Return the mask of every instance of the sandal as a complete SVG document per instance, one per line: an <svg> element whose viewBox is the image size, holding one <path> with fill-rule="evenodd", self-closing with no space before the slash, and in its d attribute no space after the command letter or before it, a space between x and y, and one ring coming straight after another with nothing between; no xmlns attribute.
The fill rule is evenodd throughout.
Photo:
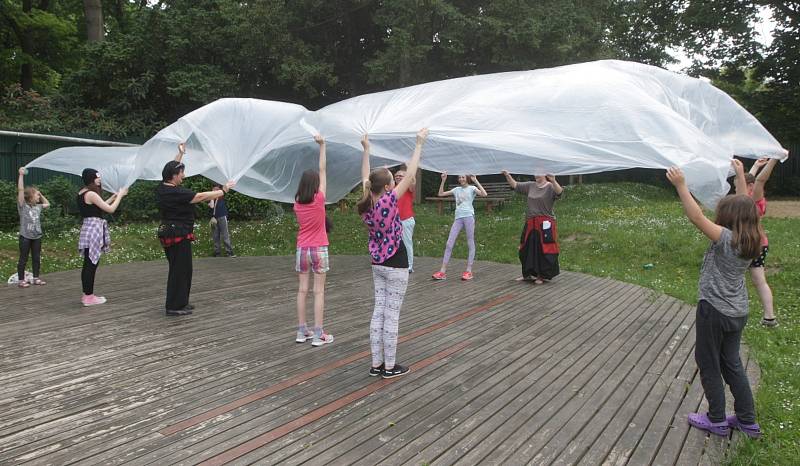
<svg viewBox="0 0 800 466"><path fill-rule="evenodd" d="M708 413L690 413L688 416L688 423L692 426L719 436L726 437L729 435L730 431L728 420L716 423L712 422L708 417Z"/></svg>
<svg viewBox="0 0 800 466"><path fill-rule="evenodd" d="M18 282L18 287L21 288L27 288L31 286L28 282L23 280Z"/></svg>
<svg viewBox="0 0 800 466"><path fill-rule="evenodd" d="M33 283L35 285L46 285L47 282L38 278L34 278Z"/></svg>
<svg viewBox="0 0 800 466"><path fill-rule="evenodd" d="M540 278L536 278L533 283L537 285L545 284L544 283L544 281Z"/></svg>
<svg viewBox="0 0 800 466"><path fill-rule="evenodd" d="M737 416L734 414L727 417L726 420L730 428L739 430L745 434L749 437L755 439L761 438L763 434L760 427L757 423L749 424L743 424L739 422Z"/></svg>

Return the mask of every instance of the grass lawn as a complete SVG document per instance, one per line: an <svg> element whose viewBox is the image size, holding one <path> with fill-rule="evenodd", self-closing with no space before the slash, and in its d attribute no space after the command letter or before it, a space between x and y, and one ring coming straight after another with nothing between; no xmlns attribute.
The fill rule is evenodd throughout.
<svg viewBox="0 0 800 466"><path fill-rule="evenodd" d="M696 300L699 268L708 241L685 219L675 191L646 185L619 183L567 187L564 197L556 205L562 251L560 261L562 269L609 277L645 286L694 304ZM770 251L767 260L768 280L773 290L780 327L773 330L760 327L761 309L755 290L751 287L751 316L744 339L754 352L762 371L761 383L756 398L758 419L766 435L764 440L743 442L732 459L732 464L797 464L800 453L800 277L800 219L766 218L764 223L770 239ZM477 260L517 263L516 249L524 215L524 202L518 198L490 215L478 206L476 234ZM231 222L231 234L235 252L240 255L294 255L296 224L291 214L265 222ZM114 250L102 258L103 264L148 260L163 260L163 253L155 237L155 223L112 226ZM451 213L439 217L433 205L423 205L416 208L415 255L441 257L452 219ZM366 233L356 213L334 211L328 212L335 225L330 238L330 254L366 254ZM43 245L43 273L80 267L81 261L76 251L77 229L56 234L45 234ZM17 232L0 232L0 273L4 278L14 273L18 254ZM213 250L205 221L198 228L199 239L195 244L195 255L210 255ZM467 257L463 234L454 252L455 257ZM479 267L474 271L478 280L481 272ZM418 270L421 275L434 271Z"/></svg>

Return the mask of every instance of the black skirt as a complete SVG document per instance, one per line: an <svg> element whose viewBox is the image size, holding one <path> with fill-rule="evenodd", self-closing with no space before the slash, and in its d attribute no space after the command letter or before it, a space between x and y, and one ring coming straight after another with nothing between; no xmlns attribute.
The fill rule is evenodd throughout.
<svg viewBox="0 0 800 466"><path fill-rule="evenodd" d="M527 225L524 223L520 240L519 258L522 268L522 273L523 277L540 277L546 279L551 279L560 273L558 258L558 254L543 254L540 236L538 231L533 230L526 240L525 236Z"/></svg>

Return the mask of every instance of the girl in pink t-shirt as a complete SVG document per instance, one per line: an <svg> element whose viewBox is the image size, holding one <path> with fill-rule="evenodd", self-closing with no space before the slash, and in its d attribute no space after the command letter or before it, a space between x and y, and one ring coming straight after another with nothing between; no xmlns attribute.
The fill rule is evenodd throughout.
<svg viewBox="0 0 800 466"><path fill-rule="evenodd" d="M411 185L412 177L406 177L396 185L391 172L385 167L370 171L369 152L369 141L366 135L361 140L364 149L362 164L363 195L357 206L359 214L367 227L369 235L368 247L371 259L374 284L374 307L370 327L370 342L372 357L372 364L368 375L389 378L400 376L408 372L409 368L395 363L399 323L399 315L408 282L408 256L402 239L403 229L399 216L398 199L404 195ZM428 133L427 129L423 128L417 133L415 149L407 166L407 172L415 173L419 164L422 148Z"/></svg>
<svg viewBox="0 0 800 466"><path fill-rule="evenodd" d="M761 322L765 327L774 327L778 325L774 312L773 297L772 291L767 282L764 265L769 249L769 242L765 232L762 236L762 250L760 256L750 265L750 274L763 308L763 316ZM764 195L765 186L778 160L763 158L755 162L749 172L745 176L746 192L755 202L760 216L763 217L766 211L766 199ZM740 189L736 189L738 194Z"/></svg>
<svg viewBox="0 0 800 466"><path fill-rule="evenodd" d="M302 175L295 198L293 209L296 215L299 226L296 245L296 270L298 274L299 284L297 299L298 328L295 341L302 344L311 338L313 347L333 342L333 336L323 331L324 293L326 274L329 269L328 256L328 240L325 225L326 161L326 146L323 138L318 134L314 139L319 145L319 171L306 170ZM308 329L306 323L306 301L309 289L310 271L314 273L314 332Z"/></svg>

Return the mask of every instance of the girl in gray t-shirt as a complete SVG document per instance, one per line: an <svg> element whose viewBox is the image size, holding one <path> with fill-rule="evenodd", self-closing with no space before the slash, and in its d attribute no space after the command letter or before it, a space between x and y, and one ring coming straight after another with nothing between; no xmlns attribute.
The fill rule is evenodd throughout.
<svg viewBox="0 0 800 466"><path fill-rule="evenodd" d="M43 285L47 283L40 278L41 243L42 231L40 218L42 209L49 207L49 201L34 187L24 187L25 168L19 168L17 204L20 218L19 243L20 253L17 269L18 285L22 289L31 286L25 279L25 270L29 253L32 257L33 285Z"/></svg>
<svg viewBox="0 0 800 466"><path fill-rule="evenodd" d="M732 427L755 439L762 435L756 420L752 394L748 378L740 359L739 351L742 332L747 322L748 298L744 278L751 261L761 253L761 229L757 209L753 199L744 194L727 196L718 203L714 222L706 217L688 190L683 174L680 169L673 167L668 170L667 177L676 188L688 219L712 242L704 256L700 274L698 304L696 312L696 335L695 358L709 408L707 413L692 413L688 415L688 424L720 436L728 436ZM727 383L734 398L735 414L725 417L725 390L723 379ZM737 187L745 182L742 163L735 160L733 164L737 174Z"/></svg>

